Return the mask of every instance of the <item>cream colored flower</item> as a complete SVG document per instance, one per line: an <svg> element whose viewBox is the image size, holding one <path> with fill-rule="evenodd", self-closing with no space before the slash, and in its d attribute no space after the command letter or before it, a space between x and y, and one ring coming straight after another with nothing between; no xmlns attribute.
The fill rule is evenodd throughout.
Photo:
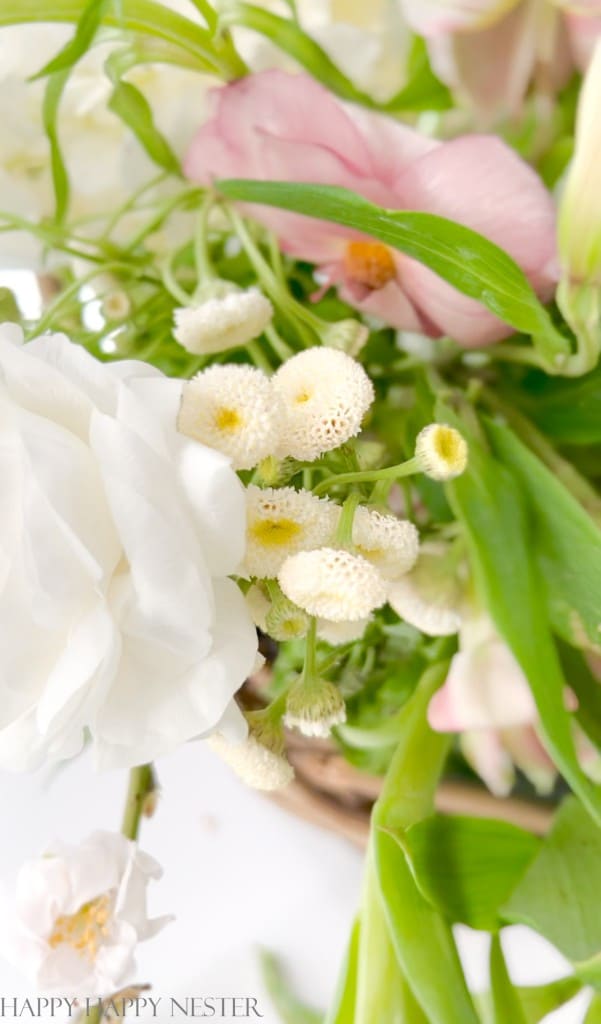
<svg viewBox="0 0 601 1024"><path fill-rule="evenodd" d="M462 583L456 572L445 563L445 556L448 552L447 545L431 542L422 547L417 563L412 571L392 582L388 592L388 600L392 608L401 618L429 636L445 636L457 633L462 623L461 608L464 596Z"/></svg>
<svg viewBox="0 0 601 1024"><path fill-rule="evenodd" d="M195 306L177 308L174 312L174 337L186 350L194 354L213 354L245 345L262 334L271 321L273 314L273 307L267 298L256 288L241 290L233 287L228 292L208 298Z"/></svg>
<svg viewBox="0 0 601 1024"><path fill-rule="evenodd" d="M394 579L412 569L417 559L419 550L419 533L412 522L363 507L359 507L355 512L352 531L352 538L355 549L377 567L381 575L387 579Z"/></svg>
<svg viewBox="0 0 601 1024"><path fill-rule="evenodd" d="M306 681L300 680L292 687L287 697L286 710L283 721L288 728L297 730L307 737L327 738L331 733L331 729L346 722L346 707L345 702L337 687L331 682L320 679Z"/></svg>
<svg viewBox="0 0 601 1024"><path fill-rule="evenodd" d="M416 441L415 454L421 465L422 471L427 475L436 480L443 481L452 479L462 474L467 467L468 459L468 444L458 430L445 424L432 423L420 431Z"/></svg>
<svg viewBox="0 0 601 1024"><path fill-rule="evenodd" d="M351 622L334 622L330 620L322 618L318 618L317 623L317 633L319 638L333 646L336 646L352 642L361 638L370 622L371 618L368 617Z"/></svg>
<svg viewBox="0 0 601 1024"><path fill-rule="evenodd" d="M134 956L138 942L149 938L162 928L168 919L149 919L146 906L146 890L151 880L160 878L162 872L158 864L129 840L116 833L96 832L77 847L58 843L44 856L26 861L19 871L14 895L0 916L0 947L4 956L28 977L32 985L42 992L77 997L110 995L124 983L135 967Z"/></svg>
<svg viewBox="0 0 601 1024"><path fill-rule="evenodd" d="M343 550L324 547L317 550L305 551L287 558L279 572L278 579L283 593L310 614L336 622L356 621L366 618L372 611L386 602L386 586L377 569L367 559Z"/></svg>
<svg viewBox="0 0 601 1024"><path fill-rule="evenodd" d="M202 372L184 385L177 426L181 433L229 456L235 469L250 469L272 452L277 440L279 413L277 398L271 391L269 379L259 370L249 366L229 364L213 366Z"/></svg>
<svg viewBox="0 0 601 1024"><path fill-rule="evenodd" d="M334 449L359 433L363 419L374 398L373 385L361 365L343 352L332 348L316 347L297 354L282 365L272 379L273 388L282 400L285 416L280 442L280 455L289 455L302 460L314 460L323 453Z"/></svg>
<svg viewBox="0 0 601 1024"><path fill-rule="evenodd" d="M250 712L246 717L249 725L249 734L245 742L232 742L220 733L213 734L209 739L209 745L249 787L264 791L274 791L285 787L294 779L294 771L286 757L284 733L280 722L272 719L268 711Z"/></svg>
<svg viewBox="0 0 601 1024"><path fill-rule="evenodd" d="M333 534L339 512L338 506L326 499L320 499L309 492L288 487L277 489L268 488L262 489L252 485L247 488L247 546L243 569L246 574L260 578L275 578L286 558L295 553L325 545Z"/></svg>

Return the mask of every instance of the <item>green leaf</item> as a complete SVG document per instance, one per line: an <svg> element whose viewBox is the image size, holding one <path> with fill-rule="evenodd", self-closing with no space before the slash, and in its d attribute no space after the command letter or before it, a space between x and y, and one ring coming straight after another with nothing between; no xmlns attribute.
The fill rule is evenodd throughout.
<svg viewBox="0 0 601 1024"><path fill-rule="evenodd" d="M51 75L48 79L45 90L42 111L43 125L50 145L50 161L55 201L55 220L59 223L63 221L66 215L69 203L70 185L67 169L63 158L58 131L58 115L61 98L70 73L68 69Z"/></svg>
<svg viewBox="0 0 601 1024"><path fill-rule="evenodd" d="M592 1000L583 1024L601 1024L601 997L596 995L595 995Z"/></svg>
<svg viewBox="0 0 601 1024"><path fill-rule="evenodd" d="M526 1024L537 1024L547 1018L548 1015L574 998L582 990L582 982L572 975L547 984L537 986L515 987ZM480 993L476 998L478 1008L484 1024L494 1024L494 1011L491 992Z"/></svg>
<svg viewBox="0 0 601 1024"><path fill-rule="evenodd" d="M601 887L601 832L577 800L570 798L565 801L557 814L552 828L537 855L502 910L502 914L508 922L525 924L533 928L557 947L589 981L601 980L601 972L594 962L601 952L601 920L597 897Z"/></svg>
<svg viewBox="0 0 601 1024"><path fill-rule="evenodd" d="M15 323L20 323L22 319L22 315L18 304L14 294L8 287L0 287L0 323L12 322Z"/></svg>
<svg viewBox="0 0 601 1024"><path fill-rule="evenodd" d="M599 645L601 641L601 531L581 505L546 466L504 425L488 420L486 427L496 453L518 480L531 508L534 524L532 539L540 569L540 576L546 598L549 616L554 627L564 638L577 645Z"/></svg>
<svg viewBox="0 0 601 1024"><path fill-rule="evenodd" d="M493 1012L493 1024L528 1024L518 995L511 982L503 954L499 935L495 933L492 937L490 953L490 966L491 992Z"/></svg>
<svg viewBox="0 0 601 1024"><path fill-rule="evenodd" d="M355 1010L357 982L358 957L360 938L360 923L358 919L353 926L349 943L340 975L337 990L333 1001L325 1020L325 1024L355 1024Z"/></svg>
<svg viewBox="0 0 601 1024"><path fill-rule="evenodd" d="M135 57L129 50L128 59L124 64L122 51L110 56L105 65L110 78L114 83L114 88L108 104L109 108L129 127L151 159L159 166L174 174L181 174L179 163L169 144L156 127L150 105L139 89L129 82L122 80L119 76Z"/></svg>
<svg viewBox="0 0 601 1024"><path fill-rule="evenodd" d="M262 975L265 986L283 1024L323 1024L323 1014L300 1003L288 986L281 967L276 957L268 951L263 950L260 955L260 959Z"/></svg>
<svg viewBox="0 0 601 1024"><path fill-rule="evenodd" d="M443 110L450 109L453 105L453 100L449 89L436 77L431 68L427 47L425 41L419 37L414 37L408 66L409 77L407 82L392 98L381 105L382 109L391 113L405 111Z"/></svg>
<svg viewBox="0 0 601 1024"><path fill-rule="evenodd" d="M428 901L452 922L462 922L476 929L495 930L500 924L498 909L507 900L539 848L540 841L530 833L505 822L479 818L435 816L415 825L404 833L401 842L419 889Z"/></svg>
<svg viewBox="0 0 601 1024"><path fill-rule="evenodd" d="M333 186L312 184L230 179L217 181L217 187L228 198L273 206L314 217L356 229L393 247L424 264L463 293L481 302L494 313L517 330L554 339L561 351L568 352L568 342L557 334L544 307L540 304L527 278L513 259L492 242L468 228L439 216L421 212L388 210L374 205L351 191Z"/></svg>
<svg viewBox="0 0 601 1024"><path fill-rule="evenodd" d="M104 14L112 0L88 0L78 21L74 35L55 57L33 76L32 80L56 73L71 69L86 52L90 47L99 28Z"/></svg>
<svg viewBox="0 0 601 1024"><path fill-rule="evenodd" d="M570 717L564 705L565 681L549 625L543 583L533 556L535 540L522 490L512 473L479 443L478 439L446 405L437 403L437 419L455 426L466 435L470 446L469 466L465 473L447 486L447 493L458 518L463 524L479 592L499 631L512 650L527 678L537 706L546 745L561 772L597 820L601 822L601 791L582 772L575 751Z"/></svg>
<svg viewBox="0 0 601 1024"><path fill-rule="evenodd" d="M374 851L376 868L384 901L389 932L400 966L410 985L430 1024L478 1024L478 1019L466 984L450 926L419 892L402 848L391 834L378 829L374 837Z"/></svg>
<svg viewBox="0 0 601 1024"><path fill-rule="evenodd" d="M562 380L546 377L535 378L536 383L519 398L529 415L543 432L550 438L563 444L576 445L589 445L601 443L601 366L593 371L576 379Z"/></svg>

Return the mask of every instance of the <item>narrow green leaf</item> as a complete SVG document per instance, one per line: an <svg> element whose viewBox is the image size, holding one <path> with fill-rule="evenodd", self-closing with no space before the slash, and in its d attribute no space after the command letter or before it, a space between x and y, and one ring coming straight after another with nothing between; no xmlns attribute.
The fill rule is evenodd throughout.
<svg viewBox="0 0 601 1024"><path fill-rule="evenodd" d="M21 323L22 315L18 303L14 294L8 287L0 287L0 323L10 322Z"/></svg>
<svg viewBox="0 0 601 1024"><path fill-rule="evenodd" d="M592 1000L583 1024L601 1024L601 996L595 995Z"/></svg>
<svg viewBox="0 0 601 1024"><path fill-rule="evenodd" d="M68 173L61 149L58 128L58 115L61 98L70 73L68 69L51 75L48 79L45 90L42 111L43 125L50 145L50 161L55 201L55 220L59 223L63 221L66 215L69 203L70 185Z"/></svg>
<svg viewBox="0 0 601 1024"><path fill-rule="evenodd" d="M517 993L512 984L504 958L499 935L495 933L492 937L490 953L490 966L491 992L494 1024L527 1024L527 1020Z"/></svg>
<svg viewBox="0 0 601 1024"><path fill-rule="evenodd" d="M323 1014L302 1004L291 991L285 978L280 964L275 956L267 950L262 950L260 956L261 971L265 986L283 1024L323 1024Z"/></svg>
<svg viewBox="0 0 601 1024"><path fill-rule="evenodd" d="M469 467L465 473L447 486L447 492L458 519L462 522L468 543L476 581L482 598L499 631L513 651L529 682L538 710L545 742L559 769L596 819L601 823L601 791L582 773L575 751L570 718L564 703L565 681L549 625L542 580L534 559L534 531L528 517L523 492L511 472L485 449L450 408L438 402L436 419L453 424L468 436L470 447Z"/></svg>
<svg viewBox="0 0 601 1024"><path fill-rule="evenodd" d="M450 91L435 75L432 70L425 41L419 37L415 37L410 55L408 72L409 76L408 81L392 98L381 105L383 110L392 113L404 111L445 110L452 107L453 101Z"/></svg>
<svg viewBox="0 0 601 1024"><path fill-rule="evenodd" d="M391 834L378 830L374 837L375 862L384 902L389 931L399 964L430 1024L478 1024L478 1019L466 984L450 926L422 896L416 885L402 848Z"/></svg>
<svg viewBox="0 0 601 1024"><path fill-rule="evenodd" d="M601 917L596 896L601 889L601 831L576 799L570 798L565 801L557 814L552 828L542 845L540 850L502 910L505 921L529 925L551 942L578 968L581 964L591 981L591 963L601 953ZM601 973L597 968L597 978L601 977Z"/></svg>
<svg viewBox="0 0 601 1024"><path fill-rule="evenodd" d="M601 443L601 366L590 373L576 379L567 380L544 377L536 378L536 382L531 391L525 392L519 397L530 417L547 436L563 444L576 445L589 445Z"/></svg>
<svg viewBox="0 0 601 1024"><path fill-rule="evenodd" d="M129 82L119 79L115 84L108 106L129 127L152 160L159 166L174 174L181 174L179 163L169 144L156 127L150 105L139 89ZM110 65L111 57L107 63L110 77L114 78L111 72L115 65Z"/></svg>
<svg viewBox="0 0 601 1024"><path fill-rule="evenodd" d="M87 51L90 47L99 28L104 14L112 0L88 0L77 23L74 35L52 60L33 76L33 80L59 72L71 69Z"/></svg>
<svg viewBox="0 0 601 1024"><path fill-rule="evenodd" d="M358 919L353 926L348 947L340 974L337 990L333 1001L325 1020L325 1024L355 1024L355 1010L357 983L358 956L360 939L360 923Z"/></svg>
<svg viewBox="0 0 601 1024"><path fill-rule="evenodd" d="M334 186L312 184L231 179L217 182L217 187L228 198L273 206L354 228L391 246L423 263L463 293L481 302L503 320L518 330L531 334L553 338L560 351L567 352L569 348L567 341L557 335L544 308L539 302L524 273L508 254L475 231L444 218L421 212L388 210L374 205L351 191Z"/></svg>
<svg viewBox="0 0 601 1024"><path fill-rule="evenodd" d="M577 645L586 643L599 645L601 641L601 531L581 505L546 466L505 426L488 420L486 427L496 453L515 476L528 500L534 520L533 543L539 565L550 618L555 629L567 640Z"/></svg>
<svg viewBox="0 0 601 1024"><path fill-rule="evenodd" d="M549 1014L558 1009L573 999L582 990L582 984L579 979L572 975L541 986L516 987L516 991L519 999L526 1024L537 1024L546 1019ZM494 1024L494 1011L491 992L480 993L476 998L478 1008L484 1024Z"/></svg>
<svg viewBox="0 0 601 1024"><path fill-rule="evenodd" d="M530 833L502 821L464 817L435 816L415 825L404 833L401 842L422 895L450 921L464 923L474 928L493 931L500 925L498 909L507 900L539 848L541 842Z"/></svg>

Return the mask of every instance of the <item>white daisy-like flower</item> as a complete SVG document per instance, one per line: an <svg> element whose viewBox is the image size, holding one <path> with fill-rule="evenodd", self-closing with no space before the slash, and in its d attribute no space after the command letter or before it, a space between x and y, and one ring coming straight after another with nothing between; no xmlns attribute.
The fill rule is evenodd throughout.
<svg viewBox="0 0 601 1024"><path fill-rule="evenodd" d="M444 481L452 479L462 474L468 465L468 445L461 433L451 426L444 424L432 423L421 430L416 440L415 455L420 462L422 471L435 480Z"/></svg>
<svg viewBox="0 0 601 1024"><path fill-rule="evenodd" d="M309 617L306 612L281 594L272 606L266 617L266 631L275 641L285 641L304 636L307 632L309 624Z"/></svg>
<svg viewBox="0 0 601 1024"><path fill-rule="evenodd" d="M214 365L198 374L184 385L177 426L181 433L229 456L235 469L251 469L272 452L277 443L280 410L277 398L272 392L268 377L258 369L245 365Z"/></svg>
<svg viewBox="0 0 601 1024"><path fill-rule="evenodd" d="M316 347L297 354L282 365L272 379L273 388L280 396L286 413L280 440L280 454L303 460L314 460L323 453L334 449L358 434L364 417L374 398L373 386L363 367L344 352L332 348Z"/></svg>
<svg viewBox="0 0 601 1024"><path fill-rule="evenodd" d="M462 619L461 608L464 596L462 583L456 572L450 571L445 563L444 557L448 550L445 544L430 543L423 546L416 565L412 571L391 583L388 593L388 601L399 617L429 636L444 636L456 634L461 627Z"/></svg>
<svg viewBox="0 0 601 1024"><path fill-rule="evenodd" d="M319 498L307 491L287 487L279 489L266 488L262 489L252 485L247 488L247 546L243 569L248 575L263 578L275 578L284 561L292 554L324 545L332 536L339 513L339 507L327 499Z"/></svg>
<svg viewBox="0 0 601 1024"><path fill-rule="evenodd" d="M407 520L403 520L393 515L385 514L363 507L358 507L354 515L352 533L353 544L357 551L375 565L385 579L394 579L411 570L415 564L419 551L419 534L414 524Z"/></svg>
<svg viewBox="0 0 601 1024"><path fill-rule="evenodd" d="M294 770L286 757L284 734L280 723L271 721L264 711L247 714L250 730L247 739L241 743L231 742L220 733L214 733L209 739L209 745L234 772L250 787L264 791L275 791L286 787L294 779Z"/></svg>
<svg viewBox="0 0 601 1024"><path fill-rule="evenodd" d="M269 300L255 287L243 291L233 287L231 289L208 298L197 305L175 309L174 314L175 327L173 333L178 343L191 353L201 355L213 354L245 345L262 334L271 321L273 314L273 308Z"/></svg>
<svg viewBox="0 0 601 1024"><path fill-rule="evenodd" d="M371 620L370 616L369 617L350 622L335 622L322 618L318 618L317 623L317 631L318 637L333 646L337 646L355 641L362 637Z"/></svg>
<svg viewBox="0 0 601 1024"><path fill-rule="evenodd" d="M287 558L279 572L278 579L283 593L310 614L336 622L356 621L366 618L371 612L386 602L386 585L379 572L373 564L363 557L344 550L323 547L317 550L305 551Z"/></svg>
<svg viewBox="0 0 601 1024"><path fill-rule="evenodd" d="M252 585L245 595L245 602L255 625L264 632L267 632L266 622L266 618L272 606L271 602L265 593L262 587L258 585Z"/></svg>
<svg viewBox="0 0 601 1024"><path fill-rule="evenodd" d="M313 738L328 738L333 728L344 723L346 719L346 709L345 702L337 687L331 682L319 678L308 682L300 681L292 687L287 697L286 710L283 721L288 728L297 730L305 736Z"/></svg>

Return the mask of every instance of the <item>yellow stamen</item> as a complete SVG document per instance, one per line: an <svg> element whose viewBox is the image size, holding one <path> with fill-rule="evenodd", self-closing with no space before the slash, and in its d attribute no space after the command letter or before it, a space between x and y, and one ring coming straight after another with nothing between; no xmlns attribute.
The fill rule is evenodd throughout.
<svg viewBox="0 0 601 1024"><path fill-rule="evenodd" d="M396 276L396 266L390 249L381 243L372 241L352 241L347 244L344 259L344 267L346 275L357 283L372 289L378 289L383 287Z"/></svg>
<svg viewBox="0 0 601 1024"><path fill-rule="evenodd" d="M453 466L461 456L464 445L462 436L454 429L445 425L439 425L433 435L433 445L436 452L444 461Z"/></svg>
<svg viewBox="0 0 601 1024"><path fill-rule="evenodd" d="M226 432L233 432L240 428L242 424L242 419L237 410L231 408L223 407L216 410L214 421L217 429Z"/></svg>
<svg viewBox="0 0 601 1024"><path fill-rule="evenodd" d="M281 518L279 519L264 519L257 522L250 527L250 532L255 539L264 545L277 547L286 545L301 533L301 526L296 522L290 519Z"/></svg>
<svg viewBox="0 0 601 1024"><path fill-rule="evenodd" d="M64 944L70 946L92 963L95 960L103 940L109 936L112 906L110 896L104 895L83 905L75 914L57 917L53 931L48 940L49 946L54 949Z"/></svg>

